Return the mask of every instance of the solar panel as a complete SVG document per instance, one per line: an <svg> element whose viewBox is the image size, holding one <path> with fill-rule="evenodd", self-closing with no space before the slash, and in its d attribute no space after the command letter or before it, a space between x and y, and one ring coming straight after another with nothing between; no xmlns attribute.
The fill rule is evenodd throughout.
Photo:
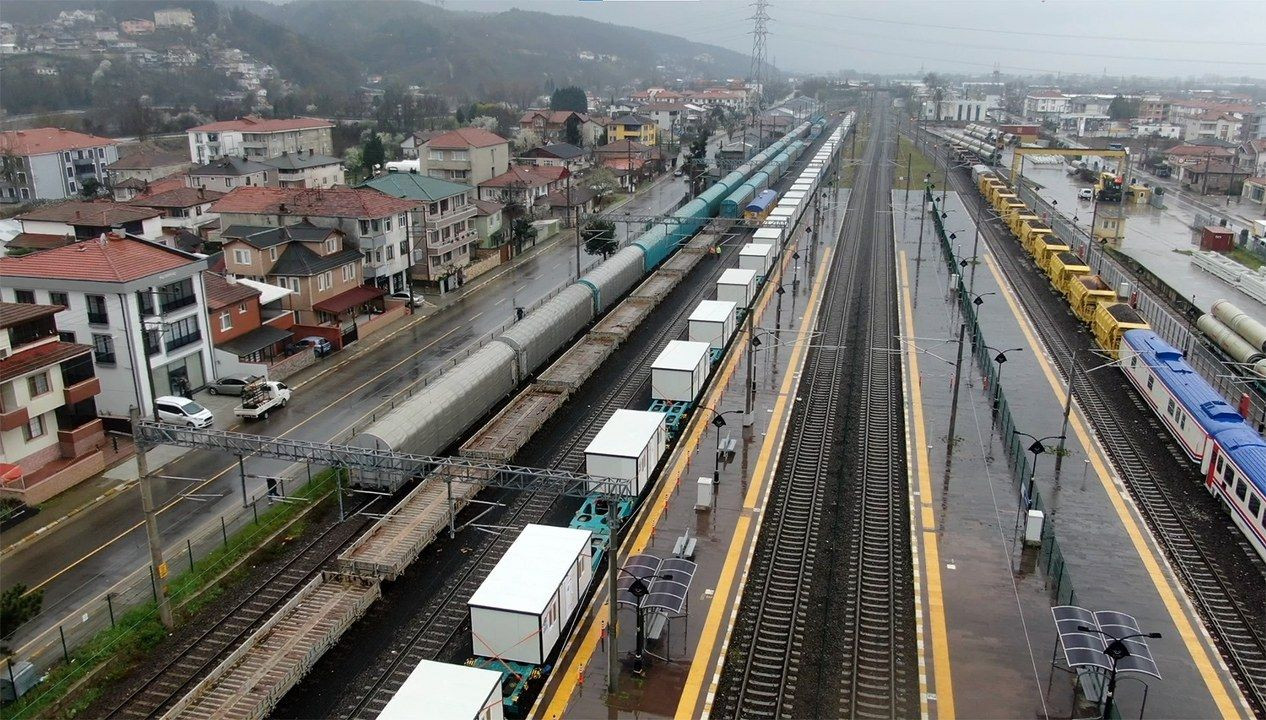
<svg viewBox="0 0 1266 720"><path fill-rule="evenodd" d="M618 579L617 603L635 608L659 610L670 614L680 614L685 605L689 590L697 565L690 561L678 558L661 559L650 555L634 555L627 560Z"/></svg>
<svg viewBox="0 0 1266 720"><path fill-rule="evenodd" d="M1138 622L1130 615L1115 611L1092 612L1077 606L1058 606L1051 609L1068 667L1096 667L1109 670L1113 667L1114 657L1117 672L1132 672L1161 677L1144 637L1134 637L1122 641L1129 654L1122 655L1112 647L1113 639L1141 633Z"/></svg>
<svg viewBox="0 0 1266 720"><path fill-rule="evenodd" d="M635 595L630 589L638 579L651 578L659 572L661 560L657 557L649 555L634 555L627 559L618 578L617 585L618 589L617 604L628 605L635 608L641 606L642 596ZM644 579L643 586L648 583Z"/></svg>

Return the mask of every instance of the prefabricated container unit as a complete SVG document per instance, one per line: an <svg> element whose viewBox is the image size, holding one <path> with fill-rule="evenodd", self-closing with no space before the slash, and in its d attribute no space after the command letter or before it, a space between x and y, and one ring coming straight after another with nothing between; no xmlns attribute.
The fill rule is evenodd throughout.
<svg viewBox="0 0 1266 720"><path fill-rule="evenodd" d="M761 227L754 232L752 238L753 241L760 244L767 244L773 246L780 245L789 230L781 227Z"/></svg>
<svg viewBox="0 0 1266 720"><path fill-rule="evenodd" d="M734 302L739 308L745 308L750 305L755 295L757 279L757 274L755 270L736 268L731 268L724 271L717 281L716 300L724 302Z"/></svg>
<svg viewBox="0 0 1266 720"><path fill-rule="evenodd" d="M808 195L808 191L792 189L788 191L783 197L783 201L789 201L794 202L802 200Z"/></svg>
<svg viewBox="0 0 1266 720"><path fill-rule="evenodd" d="M381 720L412 720L423 717L433 720L503 720L502 673L497 671L461 665L422 660L377 717Z"/></svg>
<svg viewBox="0 0 1266 720"><path fill-rule="evenodd" d="M708 375L710 354L709 343L674 340L669 342L652 364L651 391L652 399L674 402L693 402L702 391Z"/></svg>
<svg viewBox="0 0 1266 720"><path fill-rule="evenodd" d="M772 266L774 253L774 245L754 242L746 245L740 249L739 258L739 268L756 270L759 275L766 275Z"/></svg>
<svg viewBox="0 0 1266 720"><path fill-rule="evenodd" d="M706 301L701 301L689 318L689 330L688 337L690 341L707 342L712 348L722 348L726 344L734 329L737 304L731 301Z"/></svg>
<svg viewBox="0 0 1266 720"><path fill-rule="evenodd" d="M789 204L785 201L772 210L767 217L767 219L779 221L785 223L784 228L789 228L793 227L797 219L796 211L797 207L794 202Z"/></svg>
<svg viewBox="0 0 1266 720"><path fill-rule="evenodd" d="M620 409L614 413L586 448L586 472L593 477L624 480L632 483L631 490L639 494L645 488L667 445L665 413L624 409Z"/></svg>
<svg viewBox="0 0 1266 720"><path fill-rule="evenodd" d="M588 587L592 572L591 532L587 530L528 523L468 601L471 616L473 651L475 655L538 665L546 661L562 636L562 631L579 605Z"/></svg>

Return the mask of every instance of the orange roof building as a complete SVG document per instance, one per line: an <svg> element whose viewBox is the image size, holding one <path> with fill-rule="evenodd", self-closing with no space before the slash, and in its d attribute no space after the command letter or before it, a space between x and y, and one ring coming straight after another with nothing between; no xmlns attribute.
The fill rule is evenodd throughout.
<svg viewBox="0 0 1266 720"><path fill-rule="evenodd" d="M58 128L35 128L35 129L0 132L0 155L14 158L18 167L5 177L0 177L0 202L17 203L39 200L56 200L78 196L86 187L105 186L108 175L106 167L118 160L117 140Z"/></svg>

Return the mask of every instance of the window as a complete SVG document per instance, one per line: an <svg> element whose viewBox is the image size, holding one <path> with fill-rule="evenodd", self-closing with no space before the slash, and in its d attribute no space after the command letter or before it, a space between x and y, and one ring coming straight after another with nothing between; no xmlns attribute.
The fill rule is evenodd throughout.
<svg viewBox="0 0 1266 720"><path fill-rule="evenodd" d="M329 287L328 282L326 278L326 274L322 273L317 276L317 287L318 291L324 291Z"/></svg>
<svg viewBox="0 0 1266 720"><path fill-rule="evenodd" d="M31 304L35 303L35 297L33 291L27 290L15 290L15 301L19 303L26 303Z"/></svg>
<svg viewBox="0 0 1266 720"><path fill-rule="evenodd" d="M395 247L390 245L386 246L386 259L390 261L394 259L395 255Z"/></svg>
<svg viewBox="0 0 1266 720"><path fill-rule="evenodd" d="M116 364L114 348L113 337L107 334L93 334L92 338L94 350L94 357L97 363L108 364Z"/></svg>
<svg viewBox="0 0 1266 720"><path fill-rule="evenodd" d="M64 161L68 163L71 162L71 157L70 153L67 151L63 153L63 157Z"/></svg>
<svg viewBox="0 0 1266 720"><path fill-rule="evenodd" d="M1148 390L1153 389L1154 381L1154 376L1149 374L1146 385Z"/></svg>
<svg viewBox="0 0 1266 720"><path fill-rule="evenodd" d="M26 184L26 172L19 172L17 175L19 185L20 184Z"/></svg>
<svg viewBox="0 0 1266 720"><path fill-rule="evenodd" d="M275 246L269 247L269 257L270 261L277 261L277 251Z"/></svg>
<svg viewBox="0 0 1266 720"><path fill-rule="evenodd" d="M1172 398L1168 399L1168 400L1166 413L1171 417L1173 417L1174 413L1175 404L1174 400Z"/></svg>
<svg viewBox="0 0 1266 720"><path fill-rule="evenodd" d="M75 343L76 341L76 334L72 331L60 331L58 334L60 342Z"/></svg>
<svg viewBox="0 0 1266 720"><path fill-rule="evenodd" d="M1250 515L1257 517L1261 504L1259 497L1254 493L1250 493L1248 501L1248 508Z"/></svg>
<svg viewBox="0 0 1266 720"><path fill-rule="evenodd" d="M165 313L195 304L197 299L193 287L192 279L186 279L165 285L159 289L159 296L163 312Z"/></svg>
<svg viewBox="0 0 1266 720"><path fill-rule="evenodd" d="M109 320L105 297L101 295L86 295L87 313L89 323L96 324L108 324Z"/></svg>
<svg viewBox="0 0 1266 720"><path fill-rule="evenodd" d="M96 150L96 154L98 158L104 158L105 154L104 152L104 148L97 148Z"/></svg>
<svg viewBox="0 0 1266 720"><path fill-rule="evenodd" d="M166 339L166 348L168 352L193 343L201 339L200 331L197 322L197 316L193 315L168 324L164 332Z"/></svg>
<svg viewBox="0 0 1266 720"><path fill-rule="evenodd" d="M392 221L390 216L383 221L384 225L384 231L389 232L392 230Z"/></svg>
<svg viewBox="0 0 1266 720"><path fill-rule="evenodd" d="M355 264L348 264L343 266L342 267L342 278L344 282L352 281L355 276Z"/></svg>
<svg viewBox="0 0 1266 720"><path fill-rule="evenodd" d="M225 186L228 188L232 188L234 185L234 180L231 178L225 178Z"/></svg>
<svg viewBox="0 0 1266 720"><path fill-rule="evenodd" d="M1130 359L1130 366L1132 369L1137 367L1137 356L1132 356Z"/></svg>
<svg viewBox="0 0 1266 720"><path fill-rule="evenodd" d="M326 252L331 253L336 252L338 247L338 242L336 237L332 237L326 240Z"/></svg>
<svg viewBox="0 0 1266 720"><path fill-rule="evenodd" d="M48 372L42 372L28 378L28 388L30 397L34 398L49 392L50 388Z"/></svg>
<svg viewBox="0 0 1266 720"><path fill-rule="evenodd" d="M375 258L374 263L383 263L383 248L376 248L374 254Z"/></svg>
<svg viewBox="0 0 1266 720"><path fill-rule="evenodd" d="M373 232L376 233L380 231L381 225L380 221L376 219L370 221L370 225Z"/></svg>
<svg viewBox="0 0 1266 720"><path fill-rule="evenodd" d="M431 150L428 154L428 159L434 161L444 161L443 151L435 150Z"/></svg>
<svg viewBox="0 0 1266 720"><path fill-rule="evenodd" d="M1185 429L1185 424L1186 416L1185 412L1179 411L1178 416L1180 429Z"/></svg>
<svg viewBox="0 0 1266 720"><path fill-rule="evenodd" d="M368 235L370 231L368 221L364 220L359 220L359 226L360 236Z"/></svg>
<svg viewBox="0 0 1266 720"><path fill-rule="evenodd" d="M407 241L401 241L398 246L399 253L401 257L405 257L408 253L407 245Z"/></svg>
<svg viewBox="0 0 1266 720"><path fill-rule="evenodd" d="M67 178L73 178L74 176L73 172L73 168L67 167L66 170L66 174Z"/></svg>
<svg viewBox="0 0 1266 720"><path fill-rule="evenodd" d="M248 304L244 302L239 304L238 309L238 314L245 314L248 309Z"/></svg>
<svg viewBox="0 0 1266 720"><path fill-rule="evenodd" d="M27 442L45 435L46 431L43 415L39 415L31 418L23 427L23 432L24 438Z"/></svg>
<svg viewBox="0 0 1266 720"><path fill-rule="evenodd" d="M28 188L24 187L20 189L21 198L25 200L30 199L30 192Z"/></svg>
<svg viewBox="0 0 1266 720"><path fill-rule="evenodd" d="M64 292L50 291L49 296L49 300L50 304L62 306L66 308L70 308L69 298L68 294Z"/></svg>
<svg viewBox="0 0 1266 720"><path fill-rule="evenodd" d="M234 249L233 254L234 264L247 265L251 264L251 254L249 250L243 249Z"/></svg>
<svg viewBox="0 0 1266 720"><path fill-rule="evenodd" d="M220 327L221 331L229 331L232 327L232 320L231 313L227 312L222 312L220 315Z"/></svg>
<svg viewBox="0 0 1266 720"><path fill-rule="evenodd" d="M68 188L69 192L73 193L77 192L77 187L75 183L73 182L69 182L68 184Z"/></svg>
<svg viewBox="0 0 1266 720"><path fill-rule="evenodd" d="M406 221L407 217L405 213L401 213L398 217L398 223L401 228L404 228L406 225Z"/></svg>
<svg viewBox="0 0 1266 720"><path fill-rule="evenodd" d="M1247 483L1241 478L1237 478L1234 488L1235 495L1242 501L1246 499L1246 491Z"/></svg>

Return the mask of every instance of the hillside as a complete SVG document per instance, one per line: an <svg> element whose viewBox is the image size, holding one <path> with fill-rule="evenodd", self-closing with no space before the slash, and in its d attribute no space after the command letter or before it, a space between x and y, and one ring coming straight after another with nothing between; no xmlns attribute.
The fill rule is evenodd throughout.
<svg viewBox="0 0 1266 720"><path fill-rule="evenodd" d="M524 92L534 95L546 87L576 84L595 89L624 87L657 80L656 66L663 66L675 75L696 74L706 77L737 77L747 73L748 59L739 53L677 37L573 17L519 10L491 13L454 11L410 0L364 3L299 0L280 5L256 2L242 6L357 62L366 73L425 87L455 98L495 98L513 100Z"/></svg>

